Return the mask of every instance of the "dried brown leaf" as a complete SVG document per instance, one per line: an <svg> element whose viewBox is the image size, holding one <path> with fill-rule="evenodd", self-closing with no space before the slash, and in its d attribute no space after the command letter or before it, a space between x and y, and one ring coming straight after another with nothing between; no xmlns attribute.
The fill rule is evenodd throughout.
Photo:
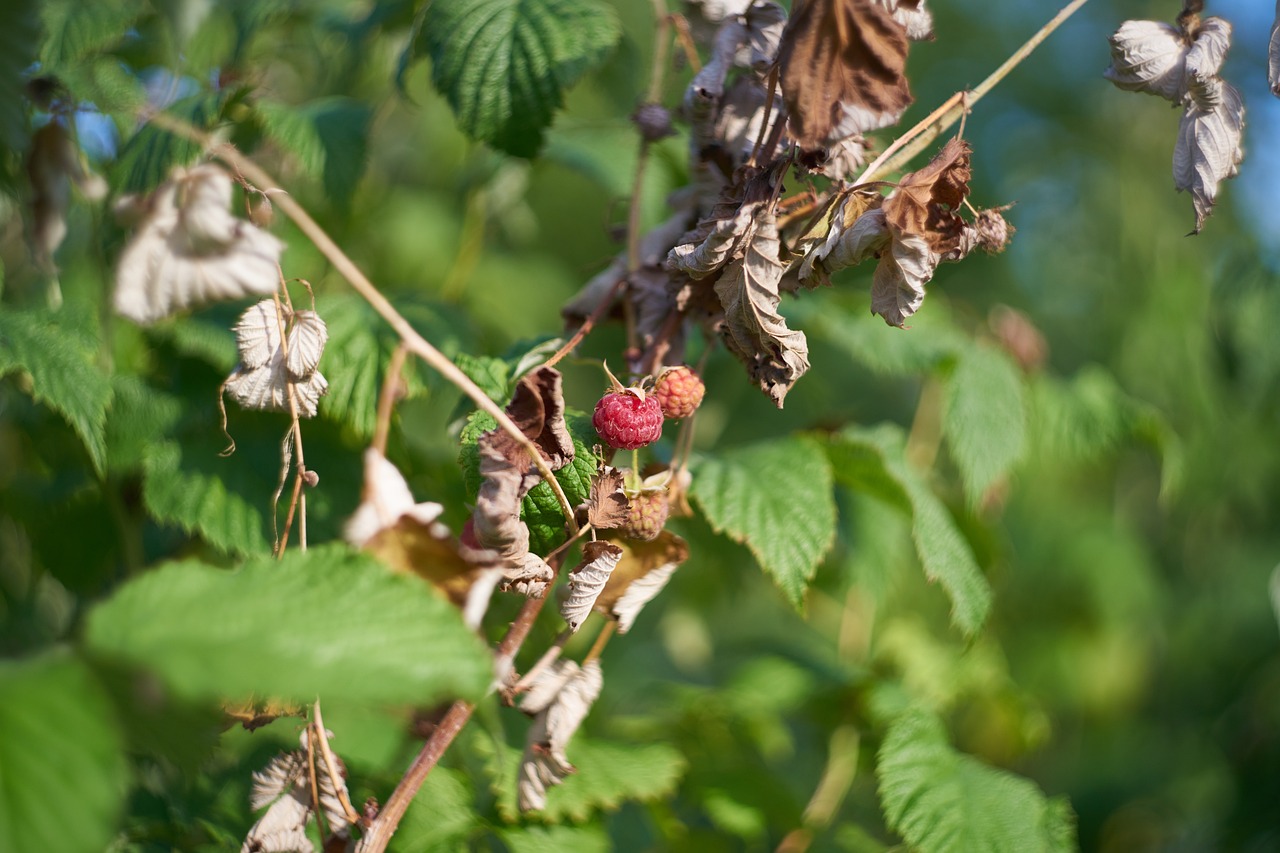
<svg viewBox="0 0 1280 853"><path fill-rule="evenodd" d="M598 530L617 528L627 517L627 498L623 491L624 475L619 469L605 465L592 481L587 506L587 524Z"/></svg>
<svg viewBox="0 0 1280 853"><path fill-rule="evenodd" d="M925 0L875 0L882 6L892 13L895 20L905 28L908 38L913 41L930 40L934 38L932 16L926 7Z"/></svg>
<svg viewBox="0 0 1280 853"><path fill-rule="evenodd" d="M561 683L553 698L537 714L528 732L517 785L518 805L522 812L545 808L547 789L560 783L575 771L565 755L565 748L602 689L602 673L598 659L578 667L567 662L561 671L573 673Z"/></svg>
<svg viewBox="0 0 1280 853"><path fill-rule="evenodd" d="M620 633L626 633L645 604L659 593L677 567L688 559L689 549L684 540L668 531L663 531L653 541L627 540L614 541L624 552L595 604L596 610L618 620Z"/></svg>
<svg viewBox="0 0 1280 853"><path fill-rule="evenodd" d="M881 316L888 325L899 327L921 307L925 294L925 285L932 277L940 258L933 252L922 238L912 234L900 235L895 232L889 250L882 254L873 276L871 299L871 312Z"/></svg>
<svg viewBox="0 0 1280 853"><path fill-rule="evenodd" d="M774 214L763 203L755 209L753 224L744 237L744 248L741 255L725 267L714 288L725 313L723 335L726 346L747 368L749 375L780 409L790 388L809 368L807 341L803 333L788 328L785 319L777 312L780 301L780 284L785 268L779 259L779 245Z"/></svg>
<svg viewBox="0 0 1280 853"><path fill-rule="evenodd" d="M787 105L792 135L803 149L821 148L839 140L895 123L912 100L904 70L909 42L906 30L887 9L872 0L807 0L793 13L783 35L779 53L781 89Z"/></svg>
<svg viewBox="0 0 1280 853"><path fill-rule="evenodd" d="M896 190L883 202L883 211L888 224L904 235L914 235L923 239L932 251L940 254L954 249L966 224L958 212L969 191L968 182L971 177L970 156L971 150L967 142L955 137L949 140L926 167L903 176Z"/></svg>
<svg viewBox="0 0 1280 853"><path fill-rule="evenodd" d="M828 274L860 263L879 254L889 242L891 238L884 211L880 207L866 208L872 201L866 195L854 194L848 198L837 212L825 241L809 252L800 265L799 281L811 287L828 283Z"/></svg>

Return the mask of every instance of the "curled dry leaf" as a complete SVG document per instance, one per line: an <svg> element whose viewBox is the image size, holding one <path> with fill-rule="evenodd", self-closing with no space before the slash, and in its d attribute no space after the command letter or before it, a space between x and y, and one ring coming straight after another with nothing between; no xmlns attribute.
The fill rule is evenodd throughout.
<svg viewBox="0 0 1280 853"><path fill-rule="evenodd" d="M565 748L587 714L602 689L602 671L597 659L579 667L571 662L551 668L532 686L530 694L537 693L537 701L531 704L528 698L521 705L523 711L538 707L528 733L518 779L518 805L521 811L539 810L545 807L547 789L561 782L575 771L565 755ZM551 698L547 699L548 689L539 689L542 680L559 686Z"/></svg>
<svg viewBox="0 0 1280 853"><path fill-rule="evenodd" d="M884 212L879 206L879 195L870 198L858 193L847 198L838 209L831 228L824 242L806 255L800 266L799 281L811 287L821 284L829 284L828 274L860 263L879 254L891 238ZM877 206L868 209L869 203Z"/></svg>
<svg viewBox="0 0 1280 853"><path fill-rule="evenodd" d="M873 276L871 299L871 312L880 315L890 326L902 327L907 319L919 310L925 295L925 284L931 279L940 257L931 251L924 239L915 235L899 235L895 233L888 252L883 253Z"/></svg>
<svg viewBox="0 0 1280 853"><path fill-rule="evenodd" d="M262 809L289 791L303 780L307 770L306 754L296 751L278 754L262 771L255 771L252 775L253 782L250 800L251 810L256 811Z"/></svg>
<svg viewBox="0 0 1280 853"><path fill-rule="evenodd" d="M502 588L514 590L530 596L542 596L555 573L539 556L529 553L529 530L520 519L520 506L525 494L542 479L527 451L499 428L481 435L477 445L482 480L472 518L473 531L480 546L495 551L503 567ZM560 373L552 368L542 367L522 377L506 411L524 435L530 439L553 471L573 462L574 449L565 421Z"/></svg>
<svg viewBox="0 0 1280 853"><path fill-rule="evenodd" d="M268 294L275 290L279 282L278 263L284 244L275 237L230 214L232 180L225 171L208 163L186 170L177 168L168 181L155 191L146 220L120 256L113 304L120 315L145 325L193 305L216 300Z"/></svg>
<svg viewBox="0 0 1280 853"><path fill-rule="evenodd" d="M652 541L619 541L615 542L624 552L595 604L596 610L617 620L619 633L627 633L643 607L660 593L678 566L688 558L689 552L687 542L666 530Z"/></svg>
<svg viewBox="0 0 1280 853"><path fill-rule="evenodd" d="M576 662L562 658L553 662L541 671L529 686L527 692L521 695L519 706L521 711L531 716L537 715L547 709L567 682L578 675L580 668Z"/></svg>
<svg viewBox="0 0 1280 853"><path fill-rule="evenodd" d="M1111 64L1103 75L1120 89L1156 95L1176 103L1181 97L1187 47L1178 28L1168 23L1151 21L1126 21L1109 39L1111 46Z"/></svg>
<svg viewBox="0 0 1280 853"><path fill-rule="evenodd" d="M1201 230L1215 203L1220 182L1237 174L1239 165L1243 158L1242 141L1244 126L1244 106L1239 94L1231 85L1214 77L1210 88L1216 90L1208 101L1217 101L1211 107L1205 108L1194 102L1188 106L1181 120L1173 161L1175 185L1178 191L1191 191L1196 218L1195 234Z"/></svg>
<svg viewBox="0 0 1280 853"><path fill-rule="evenodd" d="M404 479L396 467L372 447L365 451L364 486L361 503L346 525L345 534L347 541L370 552L396 570L417 575L430 583L463 611L464 620L469 627L478 628L486 610L493 589L502 576L498 553L470 545L454 538L448 528L437 520L444 507L434 502L415 503Z"/></svg>
<svg viewBox="0 0 1280 853"><path fill-rule="evenodd" d="M969 193L968 183L971 178L970 156L971 150L967 142L955 137L949 140L926 167L903 176L894 192L885 199L882 207L886 221L900 234L921 237L933 252L940 254L955 249L965 224L958 211Z"/></svg>
<svg viewBox="0 0 1280 853"><path fill-rule="evenodd" d="M224 384L224 389L244 408L271 411L290 412L289 397L292 390L299 417L313 417L317 414L319 398L327 393L328 383L316 369L328 335L323 321L312 311L291 312L272 299L265 299L248 309L234 327L242 363ZM284 339L288 350L282 345L281 328L286 325L288 330Z"/></svg>
<svg viewBox="0 0 1280 853"><path fill-rule="evenodd" d="M627 497L623 491L624 475L619 469L609 466L603 466L591 483L587 506L586 521L592 527L598 530L614 529L627 519Z"/></svg>
<svg viewBox="0 0 1280 853"><path fill-rule="evenodd" d="M723 335L726 346L747 368L749 375L780 409L791 386L809 369L807 341L803 333L788 328L786 321L778 312L780 301L780 284L785 268L779 259L779 245L774 214L762 204L755 212L752 224L743 238L744 244L739 256L725 267L715 285L715 290L725 313Z"/></svg>
<svg viewBox="0 0 1280 853"><path fill-rule="evenodd" d="M703 279L721 270L730 260L736 248L740 246L762 205L758 203L742 204L731 211L721 211L719 207L711 216L699 223L698 228L685 237L691 242L683 242L673 248L667 258L667 265L670 269L683 272L695 280ZM724 218L714 218L718 212L728 213Z"/></svg>
<svg viewBox="0 0 1280 853"><path fill-rule="evenodd" d="M292 853L315 850L306 830L313 813L312 806L313 799L319 802L332 836L343 839L349 837L349 826L343 804L347 791L342 760L334 756L340 776L334 779L317 748L315 773L319 790L317 798L312 796L307 750L309 728L300 735L301 749L279 755L262 771L253 773L253 786L250 801L252 810L258 810L269 805L267 812L251 827L242 846L242 853Z"/></svg>
<svg viewBox="0 0 1280 853"><path fill-rule="evenodd" d="M266 812L250 829L241 848L241 853L313 853L315 847L307 832L307 825L311 817L310 797L302 785L294 788L290 794L275 801Z"/></svg>
<svg viewBox="0 0 1280 853"><path fill-rule="evenodd" d="M822 148L850 136L895 124L912 100L904 70L909 43L906 30L890 11L874 0L805 0L789 21L779 50L780 84L788 110L791 133L803 149Z"/></svg>
<svg viewBox="0 0 1280 853"><path fill-rule="evenodd" d="M925 0L875 0L892 14L895 20L905 28L908 38L913 41L930 40L934 38L932 16L926 7Z"/></svg>
<svg viewBox="0 0 1280 853"><path fill-rule="evenodd" d="M569 596L561 605L561 613L571 632L576 632L590 613L609 578L624 553L619 546L603 541L594 541L584 544L581 563L570 573L568 582Z"/></svg>

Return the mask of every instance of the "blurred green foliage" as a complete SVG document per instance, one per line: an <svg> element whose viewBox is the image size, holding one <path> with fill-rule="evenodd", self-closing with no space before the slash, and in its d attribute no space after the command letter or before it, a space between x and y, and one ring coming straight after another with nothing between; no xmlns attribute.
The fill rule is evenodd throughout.
<svg viewBox="0 0 1280 853"><path fill-rule="evenodd" d="M815 850L876 851L899 842L940 850L1009 807L1008 849L1071 845L1069 802L1080 847L1092 850L1271 850L1280 845L1280 638L1266 589L1280 554L1280 280L1274 212L1237 205L1252 159L1197 238L1189 199L1169 189L1175 118L1159 101L1118 92L1102 81L1107 36L1125 17L1173 18L1176 3L1090 4L973 110L963 131L974 147L973 199L984 207L1010 202L1018 232L1007 254L942 267L908 332L869 318L866 269L837 275L835 289L784 301L782 311L809 335L813 367L776 411L721 349L710 352L695 448L702 462L695 517L672 522L693 555L630 631L604 653L605 688L570 755L582 771L556 792L547 822L514 815L512 768L526 723L489 697L412 806L394 850L763 850L809 842ZM241 306L216 306L142 330L110 315L112 267L126 236L101 205L73 202L55 288L24 242L26 145L47 111L22 95L32 76L56 77L92 166L120 193L151 187L198 149L138 122L134 107L150 101L226 134L278 176L424 335L495 391L507 389L518 357L561 331L560 305L617 252L638 144L628 120L647 78L653 27L646 4L621 4L566 63L596 59L594 71L563 77L534 123L565 97L535 160L502 155L462 134L421 27L456 3L350 2L14 0L0 14L0 261L0 654L0 849L218 850L238 846L250 824L249 775L297 740L296 719L226 733L198 688L235 692L284 670L291 640L336 644L321 680L357 671L325 709L357 803L387 796L418 746L400 700L417 677L426 696L476 694L485 678L456 624L441 625L460 671L441 675L401 646L437 602L406 599L393 620L365 613L342 581L348 570L395 598L365 561L322 550L315 587L282 617L267 599L201 612L202 586L231 586L266 568L285 420L231 409L236 454L222 459L216 390L235 360L230 327ZM361 459L394 338L287 221L285 273L310 281L333 336L322 366L333 390L305 430L307 462L322 478L308 500L311 543L334 541L360 497ZM912 49L913 123L960 86L973 86L1044 21L1043 4L969 0L936 8L938 39ZM454 530L469 513L458 440L469 409L441 378L414 367L388 449L418 498L440 501ZM569 406L588 411L604 385L597 364L626 345L617 325L603 325L563 368ZM1044 366L1024 374L998 345L993 308L1019 309L1048 342ZM659 143L644 183L644 222L660 221L666 193L688 180L683 138ZM1226 71L1258 114L1272 116L1256 34L1238 23L1240 43ZM222 649L218 673L184 670L180 649L147 637L145 628ZM481 113L461 125L521 155L536 150L534 139ZM264 653L220 644L226 624L199 620L248 619ZM550 614L537 625L517 666L528 666L561 628ZM143 591L185 585L186 610L145 605ZM495 603L494 634L516 611L506 599ZM673 106L690 72L683 68L664 90ZM945 801L974 790L976 816ZM1251 159L1274 151L1273 139L1250 139ZM772 468L795 496L770 494ZM566 653L581 658L591 638L576 637ZM754 518L784 525L764 540ZM288 574L262 588L287 597Z"/></svg>

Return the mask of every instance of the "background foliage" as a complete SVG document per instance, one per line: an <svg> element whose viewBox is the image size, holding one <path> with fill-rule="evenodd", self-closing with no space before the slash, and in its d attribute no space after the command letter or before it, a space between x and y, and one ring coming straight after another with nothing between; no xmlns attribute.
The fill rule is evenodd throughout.
<svg viewBox="0 0 1280 853"><path fill-rule="evenodd" d="M1276 217L1256 202L1275 186L1275 104L1264 91L1265 25L1242 3L1209 6L1237 23L1238 43L1226 71L1250 106L1249 158L1202 235L1190 239L1191 204L1168 187L1175 118L1159 101L1115 92L1101 78L1108 34L1126 17L1173 18L1174 2L1092 2L974 111L964 130L974 147L974 197L986 205L1013 201L1018 234L1008 254L943 268L906 333L869 316L864 272L782 307L810 337L814 367L777 412L721 350L709 358L692 518L674 523L694 555L628 634L606 650L604 694L568 754L581 771L553 793L543 820L517 816L512 774L525 722L489 698L412 806L394 849L773 849L806 826L815 850L1072 847L1091 849L1271 849L1280 844L1280 648L1266 588L1280 551L1280 363ZM220 459L215 390L235 361L232 304L143 330L111 316L107 296L123 233L101 206L75 202L58 260L61 307L25 245L23 155L44 114L26 104L23 80L54 74L77 104L80 144L115 193L150 188L197 149L135 120L136 107L157 102L196 124L225 126L234 142L266 163L427 337L503 390L512 362L560 328L559 305L615 254L638 143L627 119L646 81L652 29L646 5L587 2L355 3L15 0L0 9L0 260L0 653L0 849L215 850L238 845L249 825L249 773L296 740L295 720L223 732L211 697L267 688L304 699L323 686L327 723L351 772L353 801L386 796L415 749L406 702L484 693L487 657L435 599L405 598L376 564L333 545L275 567L268 559L282 420L233 409L237 454ZM361 451L372 433L375 398L394 338L287 222L286 273L313 281L333 336L322 367L333 387L307 431L307 459L322 477L308 504L312 543L334 540L359 497ZM977 83L1049 14L1038 3L939 3L936 40L912 50L912 124L957 87ZM456 391L422 369L412 378L390 449L419 497L441 501L455 530L468 512L458 437L467 413ZM488 10L523 38L527 17L591 23L515 63L500 48L480 81L494 99L509 91L522 108L459 100L468 75L435 37ZM999 304L1025 311L1049 343L1044 369L1024 374L997 344L987 316ZM602 327L565 369L570 405L588 410L602 387L596 361L622 350L620 330ZM661 142L645 186L645 221L659 220L666 191L684 182L684 141ZM560 628L546 617L525 650L535 656Z"/></svg>

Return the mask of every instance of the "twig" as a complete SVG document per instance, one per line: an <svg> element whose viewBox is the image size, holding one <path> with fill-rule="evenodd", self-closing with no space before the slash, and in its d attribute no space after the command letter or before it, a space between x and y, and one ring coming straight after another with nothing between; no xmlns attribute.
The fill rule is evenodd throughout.
<svg viewBox="0 0 1280 853"><path fill-rule="evenodd" d="M544 362L543 367L552 367L575 349L603 316L611 306L614 299L628 279L624 276L617 280L592 312L583 322L577 331L560 349Z"/></svg>
<svg viewBox="0 0 1280 853"><path fill-rule="evenodd" d="M320 701L317 697L313 707L313 714L315 729L320 733L320 753L338 796L348 823L355 824L359 822L360 816L351 803L346 790L345 785L339 784L342 778L328 744L328 737L321 714Z"/></svg>
<svg viewBox="0 0 1280 853"><path fill-rule="evenodd" d="M500 428L528 453L535 467L554 493L572 533L577 530L571 505L545 459L535 445L497 404L448 358L418 333L325 231L289 193L281 193L276 196L278 206L350 284L393 329L407 348L457 387L483 411L492 416ZM213 153L257 186L276 187L274 179L254 161L228 144L221 144ZM148 113L149 121L158 127L209 147L214 144L209 135L165 112Z"/></svg>
<svg viewBox="0 0 1280 853"><path fill-rule="evenodd" d="M513 696L527 690L542 672L547 667L558 659L562 653L565 644L572 635L572 631L566 627L557 637L553 643L542 656L517 682L510 690L510 694Z"/></svg>
<svg viewBox="0 0 1280 853"><path fill-rule="evenodd" d="M616 620L609 619L602 628L587 655L584 659L582 665L585 666L599 658L608 642L615 632L618 624Z"/></svg>
<svg viewBox="0 0 1280 853"><path fill-rule="evenodd" d="M311 799L311 806L316 817L317 826L323 839L327 835L324 830L324 812L321 805L316 764L315 734L314 722L308 725L306 750ZM324 737L323 731L320 737Z"/></svg>
<svg viewBox="0 0 1280 853"><path fill-rule="evenodd" d="M761 114L761 124L748 162L748 166L755 166L758 162L758 158L764 143L766 132L769 126L769 120L776 95L779 72L779 65L775 62L770 71L767 82L766 99ZM778 123L785 123L785 114L779 114Z"/></svg>
<svg viewBox="0 0 1280 853"><path fill-rule="evenodd" d="M385 457L391 416L396 402L399 397L401 374L407 353L404 343L395 348L389 360L380 392L375 429L371 446L381 455Z"/></svg>
<svg viewBox="0 0 1280 853"><path fill-rule="evenodd" d="M937 110L906 133L864 171L855 184L859 184L900 169L952 125L997 84L1032 53L1044 40L1089 0L1072 0L1042 27L977 87L967 93L956 93ZM896 150L895 156L885 156Z"/></svg>

